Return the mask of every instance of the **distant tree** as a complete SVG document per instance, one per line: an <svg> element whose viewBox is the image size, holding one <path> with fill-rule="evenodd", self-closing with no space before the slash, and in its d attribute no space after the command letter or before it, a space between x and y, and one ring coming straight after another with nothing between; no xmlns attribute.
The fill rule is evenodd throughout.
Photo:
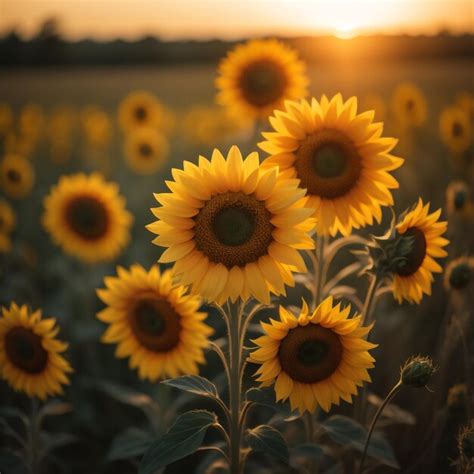
<svg viewBox="0 0 474 474"><path fill-rule="evenodd" d="M49 17L42 21L40 25L37 33L33 40L36 41L51 44L62 42L62 38L60 24L60 20L55 17Z"/></svg>

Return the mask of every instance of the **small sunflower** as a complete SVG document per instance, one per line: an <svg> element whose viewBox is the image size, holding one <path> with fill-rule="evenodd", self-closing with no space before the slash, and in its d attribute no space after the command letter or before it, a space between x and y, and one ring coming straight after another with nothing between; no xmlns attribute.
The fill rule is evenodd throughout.
<svg viewBox="0 0 474 474"><path fill-rule="evenodd" d="M423 294L430 295L433 278L433 273L442 273L442 268L434 259L447 256L447 252L443 248L450 242L442 236L447 230L447 222L439 221L441 210L429 214L429 203L424 205L420 198L417 205L403 217L396 227L397 234L413 237L413 242L411 250L404 263L399 267L394 275L393 284L393 294L399 303L404 299L412 303L420 304Z"/></svg>
<svg viewBox="0 0 474 474"><path fill-rule="evenodd" d="M440 116L440 120L439 124L441 137L444 143L448 146L450 150L456 153L462 153L469 149L471 143L470 118L460 107L448 107L443 110Z"/></svg>
<svg viewBox="0 0 474 474"><path fill-rule="evenodd" d="M471 123L474 122L474 95L468 92L462 92L457 94L455 104L457 106L463 110L471 120Z"/></svg>
<svg viewBox="0 0 474 474"><path fill-rule="evenodd" d="M191 285L193 293L202 295L207 300L223 302L229 298L234 301L240 296L244 302L252 295L258 300L268 304L271 291L275 294L285 294L284 284L294 285L292 271L305 272L307 267L297 249L313 248L313 241L307 234L314 228L313 210L305 207L304 190L299 189L297 180L280 179L276 166L265 171L260 168L257 152L252 153L244 160L238 148L234 145L230 150L226 160L219 150L214 150L210 161L201 156L198 165L185 161L184 170L172 169L173 181L166 182L172 193L155 194L156 199L162 206L151 210L158 220L146 227L159 236L152 242L167 249L160 258L161 263L175 262L174 271L182 285Z"/></svg>
<svg viewBox="0 0 474 474"><path fill-rule="evenodd" d="M16 217L14 212L10 204L5 200L0 198L0 233L5 234L9 234L14 229L16 222Z"/></svg>
<svg viewBox="0 0 474 474"><path fill-rule="evenodd" d="M426 99L421 89L413 83L402 83L397 86L393 94L392 101L392 109L396 119L402 126L411 127L416 127L422 125L425 121L427 117L427 104Z"/></svg>
<svg viewBox="0 0 474 474"><path fill-rule="evenodd" d="M467 256L463 256L452 261L447 265L444 276L444 284L446 289L462 290L468 287L472 283L474 276L474 257Z"/></svg>
<svg viewBox="0 0 474 474"><path fill-rule="evenodd" d="M20 307L15 303L11 303L10 308L2 307L2 314L0 318L0 371L2 376L14 390L26 393L30 398L37 397L42 400L50 396L63 394L63 385L69 384L68 373L72 372L70 365L61 355L67 348L67 344L55 338L59 330L54 319L41 319L41 311L30 312L25 305Z"/></svg>
<svg viewBox="0 0 474 474"><path fill-rule="evenodd" d="M353 395L357 395L357 386L361 387L364 381L371 382L367 369L373 368L375 359L367 352L377 346L364 339L373 326L361 327L361 315L355 315L349 319L350 305L342 310L340 304L334 306L332 297L328 297L311 314L305 301L299 317L295 316L280 305L279 320L271 319L269 323L260 322L265 334L253 341L260 347L250 354L250 361L261 365L256 373L258 381L265 385L275 384L276 401L289 399L292 411L296 408L303 414L306 410L313 413L318 405L327 413L333 404L339 405L341 399L351 403Z"/></svg>
<svg viewBox="0 0 474 474"><path fill-rule="evenodd" d="M9 104L1 102L0 105L0 136L5 136L11 131L13 124L13 112L11 107Z"/></svg>
<svg viewBox="0 0 474 474"><path fill-rule="evenodd" d="M277 165L285 177L299 179L301 187L307 189L309 198L308 206L314 208L318 222L316 231L321 235L335 235L339 232L348 236L354 228L360 228L375 221L380 222L382 214L381 206L394 205L390 189L398 188L398 183L389 172L400 167L404 160L389 154L397 143L396 139L382 137L383 123L373 123L374 111L357 114L357 100L354 96L345 103L339 93L329 101L324 94L320 102L313 98L310 104L305 100L297 102L286 102L284 111L276 111L270 119L274 132L262 133L266 141L259 143L259 147L270 155L262 164L263 168Z"/></svg>
<svg viewBox="0 0 474 474"><path fill-rule="evenodd" d="M13 154L7 154L0 163L0 185L7 196L17 199L25 197L29 195L34 185L35 177L35 173L31 162L25 158L21 156Z"/></svg>
<svg viewBox="0 0 474 474"><path fill-rule="evenodd" d="M120 358L130 357L129 363L131 368L137 368L140 378L154 381L162 377L175 377L181 374L198 374L198 364L205 363L204 350L208 345L208 338L214 331L203 322L208 314L198 311L202 301L197 297L185 294L187 290L182 286L173 285L170 269L162 273L156 265L147 271L139 265L134 265L128 270L118 267L118 277L105 277L106 288L97 290L98 297L108 306L96 316L102 321L110 325L102 337L104 343L117 344L116 356Z"/></svg>
<svg viewBox="0 0 474 474"><path fill-rule="evenodd" d="M450 216L458 215L467 218L474 215L474 203L470 188L467 183L461 180L454 180L448 186L446 192L446 197L447 211Z"/></svg>
<svg viewBox="0 0 474 474"><path fill-rule="evenodd" d="M42 107L37 104L31 103L24 106L20 111L18 119L18 127L21 135L35 142L40 136L43 131L45 123L45 116Z"/></svg>
<svg viewBox="0 0 474 474"><path fill-rule="evenodd" d="M152 174L160 168L168 158L169 150L169 145L168 140L165 135L155 129L142 127L130 132L127 136L125 145L126 159L127 163L132 170L140 174Z"/></svg>
<svg viewBox="0 0 474 474"><path fill-rule="evenodd" d="M10 252L12 245L11 239L9 235L2 232L0 232L0 254L2 254Z"/></svg>
<svg viewBox="0 0 474 474"><path fill-rule="evenodd" d="M96 173L89 175L81 173L73 175L61 177L57 185L53 187L44 202L45 211L42 218L43 225L57 245L61 246L65 252L75 256L89 263L113 260L127 244L130 238L129 232L132 221L132 217L125 207L125 200L119 193L118 186L114 183L106 182L100 174Z"/></svg>
<svg viewBox="0 0 474 474"><path fill-rule="evenodd" d="M111 140L112 132L112 124L107 112L100 107L93 105L88 105L81 112L81 123L83 132L88 145L95 148L102 148L107 146Z"/></svg>
<svg viewBox="0 0 474 474"><path fill-rule="evenodd" d="M284 101L303 98L307 93L308 80L305 71L305 64L298 57L295 51L277 40L252 40L234 48L221 62L218 69L219 76L216 81L216 85L219 90L217 100L220 104L230 108L236 116L247 117L251 119L266 118L277 108L281 107Z"/></svg>

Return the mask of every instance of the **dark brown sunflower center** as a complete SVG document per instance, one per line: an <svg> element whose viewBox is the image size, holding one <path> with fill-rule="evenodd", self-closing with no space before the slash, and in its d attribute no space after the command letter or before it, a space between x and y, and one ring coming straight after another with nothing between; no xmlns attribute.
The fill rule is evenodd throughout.
<svg viewBox="0 0 474 474"><path fill-rule="evenodd" d="M458 289L462 289L468 285L472 277L471 270L468 264L464 263L461 263L452 268L451 272L449 276L449 283L452 288Z"/></svg>
<svg viewBox="0 0 474 474"><path fill-rule="evenodd" d="M19 369L32 374L37 374L42 372L46 367L48 359L48 353L43 347L41 337L35 334L31 329L20 327L15 327L8 332L5 337L5 350L9 361Z"/></svg>
<svg viewBox="0 0 474 474"><path fill-rule="evenodd" d="M406 102L406 108L408 112L413 112L413 111L415 108L415 103L413 99L408 99Z"/></svg>
<svg viewBox="0 0 474 474"><path fill-rule="evenodd" d="M340 363L342 358L343 348L338 335L329 329L316 324L311 323L306 326L299 326L289 331L287 336L282 340L278 355L281 367L292 379L304 383L315 383L325 379L335 372Z"/></svg>
<svg viewBox="0 0 474 474"><path fill-rule="evenodd" d="M336 130L323 129L305 138L296 152L296 160L294 165L301 183L301 187L306 188L310 194L317 195L323 198L332 199L345 195L352 189L359 179L361 171L361 159L356 148L351 140L344 134Z"/></svg>
<svg viewBox="0 0 474 474"><path fill-rule="evenodd" d="M266 254L268 247L272 241L272 232L274 228L270 221L272 216L263 203L251 195L246 195L240 192L228 192L212 197L206 204L195 218L195 237L197 248L207 256L212 262L221 263L229 268L236 266L243 266L247 263L256 261L261 256Z"/></svg>
<svg viewBox="0 0 474 474"><path fill-rule="evenodd" d="M452 135L455 137L459 137L463 135L463 126L458 122L454 122L452 125Z"/></svg>
<svg viewBox="0 0 474 474"><path fill-rule="evenodd" d="M179 315L167 301L153 294L149 295L145 294L138 298L130 314L130 324L133 333L141 345L150 350L156 352L168 352L179 344L181 328Z"/></svg>
<svg viewBox="0 0 474 474"><path fill-rule="evenodd" d="M13 183L17 183L21 181L21 174L18 170L14 169L8 169L6 173L7 179L11 182Z"/></svg>
<svg viewBox="0 0 474 474"><path fill-rule="evenodd" d="M397 273L402 276L410 276L416 272L422 264L426 255L426 239L423 232L419 229L415 227L411 227L402 235L405 237L410 237L413 239L411 249L405 260L398 265Z"/></svg>
<svg viewBox="0 0 474 474"><path fill-rule="evenodd" d="M153 148L147 143L141 143L138 148L139 150L139 154L144 158L150 158L153 154Z"/></svg>
<svg viewBox="0 0 474 474"><path fill-rule="evenodd" d="M260 60L250 64L242 72L239 79L239 85L244 99L253 105L259 107L265 107L281 99L284 93L287 82L286 76L282 68L277 64L270 60Z"/></svg>
<svg viewBox="0 0 474 474"><path fill-rule="evenodd" d="M137 106L134 110L134 114L137 121L141 122L145 120L147 118L148 114L147 109L143 106Z"/></svg>
<svg viewBox="0 0 474 474"><path fill-rule="evenodd" d="M454 206L456 210L460 210L463 209L467 201L467 196L468 198L467 192L464 190L460 190L455 193L454 198Z"/></svg>
<svg viewBox="0 0 474 474"><path fill-rule="evenodd" d="M83 238L92 240L102 238L107 231L108 225L108 217L107 212L103 204L95 198L88 196L81 196L73 199L66 208L66 219L72 230L78 234Z"/></svg>

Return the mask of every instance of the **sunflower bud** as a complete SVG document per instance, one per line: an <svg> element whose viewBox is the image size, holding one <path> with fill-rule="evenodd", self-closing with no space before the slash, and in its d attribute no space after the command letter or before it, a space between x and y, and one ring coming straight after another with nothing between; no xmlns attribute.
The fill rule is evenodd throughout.
<svg viewBox="0 0 474 474"><path fill-rule="evenodd" d="M462 429L458 437L458 445L459 451L461 455L468 459L474 458L474 420L471 420L470 424Z"/></svg>
<svg viewBox="0 0 474 474"><path fill-rule="evenodd" d="M461 257L450 262L446 269L444 282L446 289L460 290L467 287L472 280L474 273L474 258L470 257Z"/></svg>
<svg viewBox="0 0 474 474"><path fill-rule="evenodd" d="M430 380L435 370L432 360L430 358L422 356L416 356L418 357L413 357L407 360L405 364L401 369L401 382L405 385L417 388L426 386Z"/></svg>

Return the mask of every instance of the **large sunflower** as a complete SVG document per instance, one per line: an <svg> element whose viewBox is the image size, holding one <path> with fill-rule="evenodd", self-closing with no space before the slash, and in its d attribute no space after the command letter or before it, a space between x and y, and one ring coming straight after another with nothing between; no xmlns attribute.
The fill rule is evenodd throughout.
<svg viewBox="0 0 474 474"><path fill-rule="evenodd" d="M341 398L350 403L353 395L357 395L357 386L362 386L364 381L371 382L367 369L372 368L375 360L367 351L377 346L363 339L373 326L362 327L360 314L349 319L350 305L342 310L340 304L334 306L332 297L328 297L310 314L305 302L298 318L281 306L279 320L270 319L270 324L261 322L265 335L253 341L260 347L250 354L250 361L261 365L256 374L263 386L275 383L276 401L289 399L292 410L296 408L302 413L306 411L313 412L318 405L327 412L333 404L339 405Z"/></svg>
<svg viewBox="0 0 474 474"><path fill-rule="evenodd" d="M140 174L151 174L158 170L167 160L169 151L169 144L165 135L158 131L151 128L142 127L130 132L127 136L125 147L126 157L127 163L132 170Z"/></svg>
<svg viewBox="0 0 474 474"><path fill-rule="evenodd" d="M394 275L392 293L399 303L404 299L412 303L420 304L424 293L430 296L433 277L433 273L442 273L442 268L434 259L444 257L448 254L443 248L450 242L441 236L446 232L448 222L439 222L441 210L429 214L429 203L424 205L420 197L414 209L408 212L395 227L398 234L413 237L411 250L404 263L398 269Z"/></svg>
<svg viewBox="0 0 474 474"><path fill-rule="evenodd" d="M303 98L307 92L308 79L305 73L305 65L297 56L296 52L277 40L252 40L234 48L220 64L218 70L219 76L216 81L216 85L219 90L217 100L220 104L228 107L238 116L253 119L268 117L274 109L283 105L284 100Z"/></svg>
<svg viewBox="0 0 474 474"><path fill-rule="evenodd" d="M469 115L459 107L448 107L443 110L440 116L440 120L439 124L441 137L445 144L455 153L463 153L470 147L471 141L471 121Z"/></svg>
<svg viewBox="0 0 474 474"><path fill-rule="evenodd" d="M29 195L34 185L35 177L34 169L29 160L18 155L12 154L7 154L0 163L0 185L7 196L17 199L25 197Z"/></svg>
<svg viewBox="0 0 474 474"><path fill-rule="evenodd" d="M9 203L5 200L0 198L0 233L8 234L14 229L16 222L16 216L12 208Z"/></svg>
<svg viewBox="0 0 474 474"><path fill-rule="evenodd" d="M214 331L203 322L208 314L198 311L201 303L198 297L185 294L186 290L183 286L173 286L171 272L167 270L161 274L158 267L154 266L148 271L139 265L134 265L128 270L118 267L118 277L105 277L106 289L97 290L98 296L108 307L97 314L97 318L109 325L102 338L102 342L117 344L116 356L121 358L130 357L130 367L138 369L140 378L154 381L161 377L175 377L181 374L198 374L198 365L205 362L203 350L208 346L208 337Z"/></svg>
<svg viewBox="0 0 474 474"><path fill-rule="evenodd" d="M173 180L166 183L172 192L154 195L162 206L151 210L159 220L146 227L159 236L152 242L167 249L161 256L160 262L175 262L174 271L183 285L191 285L193 293L200 294L208 300L222 302L230 298L234 301L240 296L244 301L251 295L260 301L269 303L269 293L285 294L284 284L294 285L292 271L306 271L305 264L297 249L313 248L312 240L307 234L314 226L314 219L308 217L314 212L305 206L304 190L299 189L297 180L280 179L276 166L265 171L259 167L258 153L251 153L244 161L238 148L234 146L229 150L227 161L218 150L214 150L211 161L201 156L198 165L184 161L184 170L172 169Z"/></svg>
<svg viewBox="0 0 474 474"><path fill-rule="evenodd" d="M125 200L119 193L118 186L114 183L106 182L100 174L96 173L88 175L81 173L71 176L63 176L44 201L45 211L43 215L43 225L50 234L54 242L66 252L88 262L92 262L113 260L128 243L130 236L129 231L132 221L132 216L125 208Z"/></svg>
<svg viewBox="0 0 474 474"><path fill-rule="evenodd" d="M320 102L313 98L310 104L306 100L285 103L284 111L276 111L270 120L275 132L263 133L266 141L259 143L259 147L271 155L263 163L263 167L278 165L286 177L299 179L301 187L307 189L309 198L308 205L314 209L318 220L317 231L320 235L350 234L353 228L360 228L375 221L380 222L382 213L381 206L393 205L393 200L390 189L398 188L398 183L389 172L399 167L404 161L390 154L397 142L396 138L382 138L383 123L373 123L374 111L357 114L357 100L354 96L345 103L339 93L329 101L324 94Z"/></svg>
<svg viewBox="0 0 474 474"><path fill-rule="evenodd" d="M0 371L2 376L14 390L24 392L30 397L37 397L42 400L49 396L59 395L63 393L63 385L69 383L68 373L73 371L61 354L67 349L67 344L55 338L59 330L54 319L41 319L41 311L30 312L25 305L20 307L15 303L11 303L10 308L2 307L2 314L0 318Z"/></svg>
<svg viewBox="0 0 474 474"><path fill-rule="evenodd" d="M421 89L414 84L406 82L408 83L401 83L395 88L392 99L392 109L396 119L402 126L407 127L413 126L416 127L422 125L425 121L427 117L427 104L426 99Z"/></svg>

